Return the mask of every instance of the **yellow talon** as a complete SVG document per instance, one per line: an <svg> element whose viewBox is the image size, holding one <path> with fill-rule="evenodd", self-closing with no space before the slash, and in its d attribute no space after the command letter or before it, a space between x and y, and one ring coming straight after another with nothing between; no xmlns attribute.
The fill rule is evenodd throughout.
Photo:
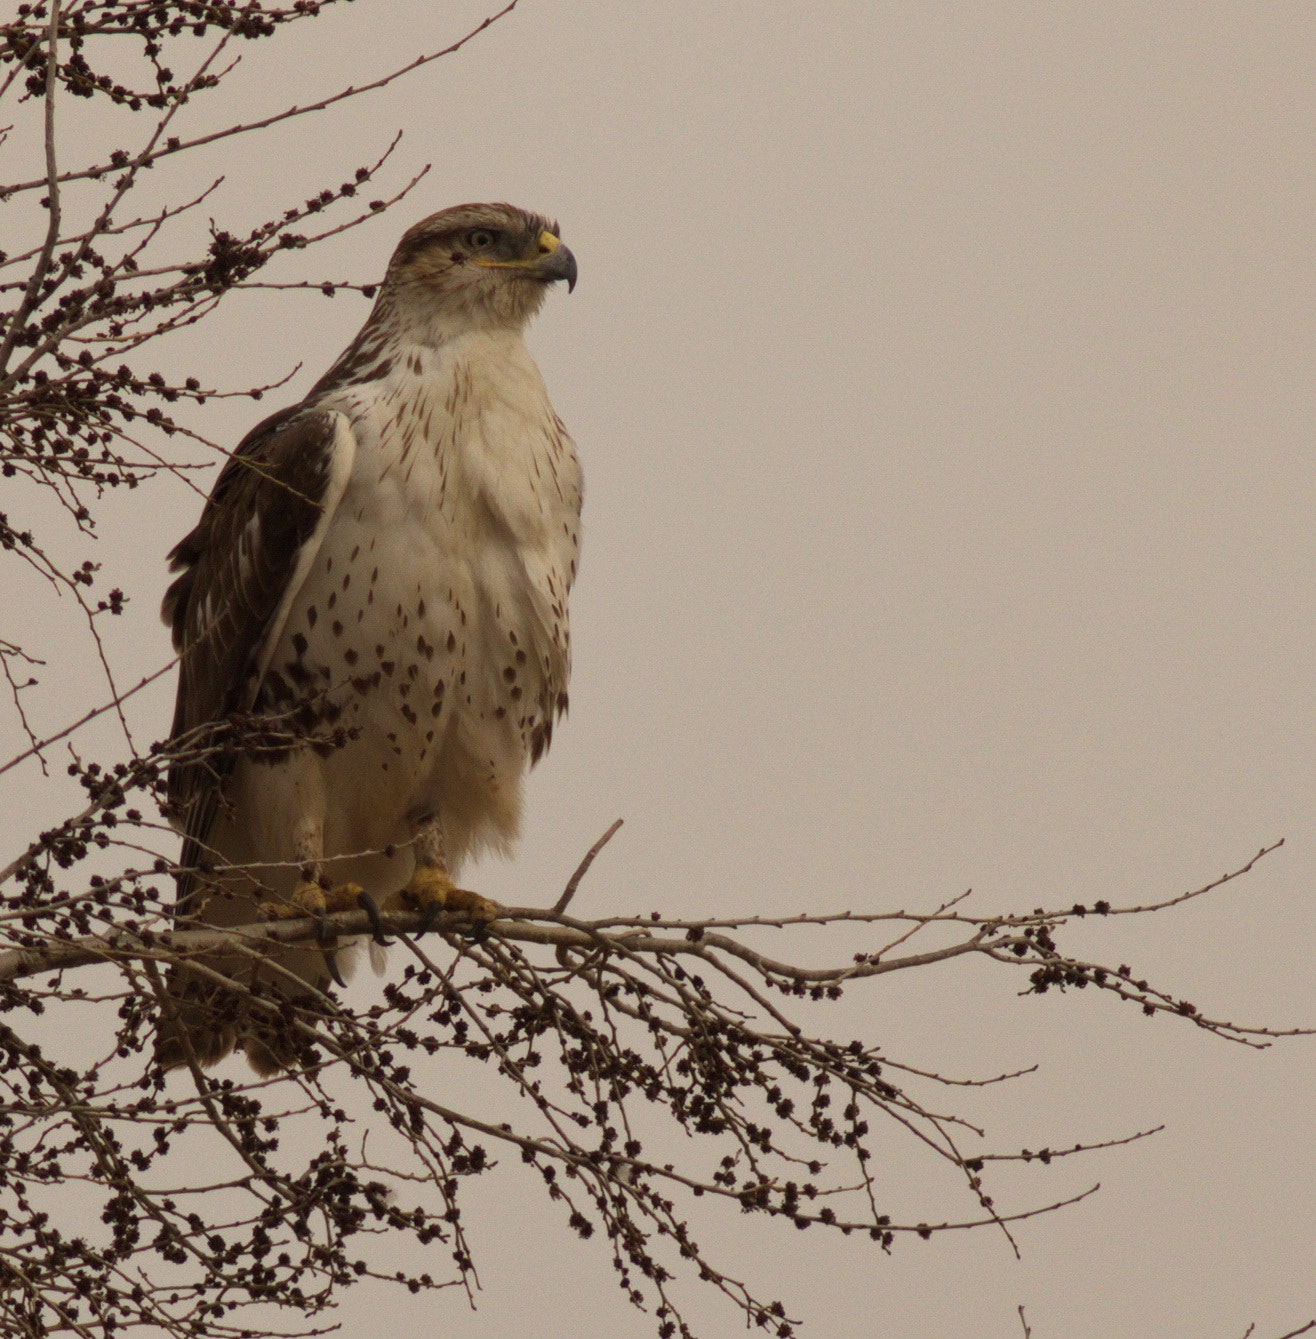
<svg viewBox="0 0 1316 1339"><path fill-rule="evenodd" d="M488 922L497 918L499 911L497 904L479 894L456 887L444 870L428 865L418 865L407 885L388 900L390 904L416 910L423 910L432 905L446 911L462 913L479 922Z"/></svg>
<svg viewBox="0 0 1316 1339"><path fill-rule="evenodd" d="M286 901L271 901L260 904L261 917L268 920L287 919L324 915L343 910L357 910L357 899L363 889L355 883L345 883L326 890L317 882L302 880Z"/></svg>

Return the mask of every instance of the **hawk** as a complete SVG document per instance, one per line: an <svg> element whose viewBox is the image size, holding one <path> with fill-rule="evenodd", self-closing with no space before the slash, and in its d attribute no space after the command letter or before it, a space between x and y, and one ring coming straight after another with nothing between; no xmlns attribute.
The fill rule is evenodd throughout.
<svg viewBox="0 0 1316 1339"><path fill-rule="evenodd" d="M524 330L556 280L574 287L578 269L554 222L506 204L467 204L436 213L407 230L394 252L369 318L356 338L300 403L264 419L242 440L216 481L199 523L169 554L175 577L162 606L180 661L169 791L171 816L186 836L177 893L180 919L223 927L270 916L319 914L355 905L361 890L389 906L448 907L487 922L496 906L452 884L466 858L487 849L507 850L518 830L523 773L549 747L555 719L566 710L570 655L567 600L577 567L582 480L576 452L524 343ZM156 1050L162 1065L211 1064L239 1047L262 1075L293 1064L299 1043L274 1010L251 1008L250 992L284 1002L341 979L333 948L281 947L272 958L213 958L172 973ZM207 962L243 988L217 986Z"/></svg>

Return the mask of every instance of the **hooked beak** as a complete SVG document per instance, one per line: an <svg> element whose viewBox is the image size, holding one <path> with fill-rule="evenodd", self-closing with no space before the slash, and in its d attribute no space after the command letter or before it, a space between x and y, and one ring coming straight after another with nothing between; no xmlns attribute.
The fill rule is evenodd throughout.
<svg viewBox="0 0 1316 1339"><path fill-rule="evenodd" d="M573 290L577 279L577 264L571 251L552 233L544 231L539 236L539 257L531 265L537 277L546 283L566 279L569 291Z"/></svg>

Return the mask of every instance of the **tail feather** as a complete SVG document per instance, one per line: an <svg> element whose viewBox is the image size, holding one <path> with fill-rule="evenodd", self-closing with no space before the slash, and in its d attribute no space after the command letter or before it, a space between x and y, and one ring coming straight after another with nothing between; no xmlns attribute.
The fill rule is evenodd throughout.
<svg viewBox="0 0 1316 1339"><path fill-rule="evenodd" d="M209 1069L236 1050L242 1050L258 1076L269 1077L312 1060L312 1047L298 1019L323 1010L323 1001L311 993L292 995L279 984L251 980L249 967L244 990L226 986L183 965L172 970L165 981L165 999L157 1027L154 1058L165 1071L192 1064ZM328 985L327 976L317 984L321 991Z"/></svg>

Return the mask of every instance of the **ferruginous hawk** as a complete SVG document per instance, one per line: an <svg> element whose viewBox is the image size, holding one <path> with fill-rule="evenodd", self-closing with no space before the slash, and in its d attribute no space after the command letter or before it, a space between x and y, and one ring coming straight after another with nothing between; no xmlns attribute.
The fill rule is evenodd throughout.
<svg viewBox="0 0 1316 1339"><path fill-rule="evenodd" d="M486 848L506 849L518 830L523 772L548 748L555 718L566 709L570 659L567 602L577 565L582 479L573 443L554 411L522 335L554 280L575 286L576 264L551 221L502 203L453 207L416 223L400 240L365 327L301 403L268 417L247 435L220 474L197 526L169 555L176 577L162 606L182 661L172 739L185 751L169 777L172 814L185 835L178 911L184 924L226 926L280 914L306 915L353 905L362 889L384 904L447 907L487 922L496 906L452 885L464 859ZM244 989L277 1001L327 986L333 951L298 946L253 967L251 959L209 960L243 989L215 989L206 973L180 968L172 976L156 1054L163 1064L213 1063L237 1046L263 1074L290 1064L297 1053L296 1035L244 1000Z"/></svg>

